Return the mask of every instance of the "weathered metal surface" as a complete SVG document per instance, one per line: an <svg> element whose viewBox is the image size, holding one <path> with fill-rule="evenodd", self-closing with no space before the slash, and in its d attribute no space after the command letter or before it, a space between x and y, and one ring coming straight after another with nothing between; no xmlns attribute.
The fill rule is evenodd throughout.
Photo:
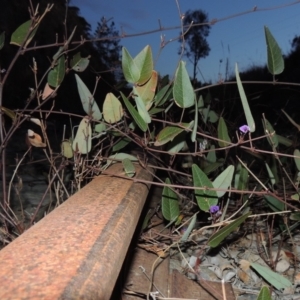
<svg viewBox="0 0 300 300"><path fill-rule="evenodd" d="M52 299L102 299L109 299L121 267L148 193L148 186L141 183L134 183L129 180L108 176L99 176L77 193L14 241L0 252L0 299ZM137 167L137 178L152 180L151 175L145 170ZM112 174L122 174L122 164L116 164L107 170Z"/></svg>

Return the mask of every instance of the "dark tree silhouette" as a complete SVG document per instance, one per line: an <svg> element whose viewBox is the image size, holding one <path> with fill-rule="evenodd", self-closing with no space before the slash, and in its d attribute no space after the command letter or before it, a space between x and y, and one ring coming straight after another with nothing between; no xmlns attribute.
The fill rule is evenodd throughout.
<svg viewBox="0 0 300 300"><path fill-rule="evenodd" d="M68 6L71 1L61 0L53 0L49 2L48 0L26 0L18 2L7 0L0 0L6 9L0 10L0 33L5 32L5 43L4 47L0 52L0 70L8 69L8 67L18 49L18 47L9 43L12 34L21 24L30 19L29 9L30 1L35 9L39 3L39 14L42 14L48 3L53 3L54 5L50 12L45 16L40 25L34 38L29 45L29 47L53 44L51 47L42 48L35 51L29 51L19 57L12 70L3 90L4 92L3 105L11 109L20 108L24 106L30 93L29 88L35 88L35 83L33 73L31 67L33 63L33 57L36 62L38 69L37 75L39 80L50 66L53 55L58 51L59 47L55 42L62 43L68 38L75 27L77 28L71 42L79 42L83 39L88 40L92 38L90 25L80 14L79 8L74 6ZM96 74L95 70L106 70L107 66L102 61L95 45L91 42L86 42L81 45L75 44L71 44L66 59L70 60L76 52L80 52L83 57L90 56L90 63L88 69L79 75L91 91L95 88ZM73 72L69 72L65 78L58 92L55 103L55 109L60 110L78 113L79 114L83 113L82 106L78 93L76 83ZM94 96L99 101L103 100L107 92L110 92L115 83L115 77L113 73L103 73ZM72 99L71 105L69 99ZM43 89L43 85L39 89Z"/></svg>
<svg viewBox="0 0 300 300"><path fill-rule="evenodd" d="M102 38L103 40L95 42L95 46L99 55L99 57L102 63L107 69L101 71L105 71L109 70L114 71L118 78L120 67L120 54L121 52L120 39L118 38L119 34L115 27L115 22L108 20L103 16L98 24L97 22L97 27L95 33L95 38Z"/></svg>
<svg viewBox="0 0 300 300"><path fill-rule="evenodd" d="M210 31L210 26L206 24L209 22L207 14L201 10L190 10L186 12L183 21L184 31L189 30L185 33L183 38L178 41L182 44L179 54L181 53L183 46L184 48L184 55L192 61L193 65L193 81L196 82L197 72L197 67L200 59L205 57L209 55L210 48L206 39ZM204 25L198 25L202 23Z"/></svg>

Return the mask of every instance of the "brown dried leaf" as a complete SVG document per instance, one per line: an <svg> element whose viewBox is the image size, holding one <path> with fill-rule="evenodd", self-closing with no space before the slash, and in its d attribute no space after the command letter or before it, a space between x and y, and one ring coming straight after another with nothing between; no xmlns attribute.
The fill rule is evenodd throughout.
<svg viewBox="0 0 300 300"><path fill-rule="evenodd" d="M42 100L44 100L50 96L54 91L49 85L47 82L44 88L44 90L42 96Z"/></svg>
<svg viewBox="0 0 300 300"><path fill-rule="evenodd" d="M239 278L246 284L250 284L251 280L250 271L251 273L250 266L250 262L246 260L240 260L239 262L240 268L239 268L237 273Z"/></svg>
<svg viewBox="0 0 300 300"><path fill-rule="evenodd" d="M46 144L42 142L42 139L40 135L29 129L28 128L27 136L27 140L31 146L38 147L46 147Z"/></svg>

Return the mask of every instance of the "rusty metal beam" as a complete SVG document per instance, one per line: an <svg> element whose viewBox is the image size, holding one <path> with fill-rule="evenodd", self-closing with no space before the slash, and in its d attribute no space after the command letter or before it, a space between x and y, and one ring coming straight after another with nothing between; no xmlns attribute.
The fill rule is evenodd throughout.
<svg viewBox="0 0 300 300"><path fill-rule="evenodd" d="M0 271L0 299L32 299L73 299L99 299L104 300L109 299L122 265L146 199L150 186L115 177L102 175L94 179L94 180L31 228L3 249L0 253L1 266ZM137 178L151 181L152 177L149 172L137 166ZM113 174L119 174L123 172L121 164L115 164L107 170Z"/></svg>

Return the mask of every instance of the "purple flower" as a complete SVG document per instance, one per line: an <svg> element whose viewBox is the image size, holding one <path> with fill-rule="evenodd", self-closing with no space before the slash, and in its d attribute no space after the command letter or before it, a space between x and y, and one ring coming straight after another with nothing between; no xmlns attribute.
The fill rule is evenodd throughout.
<svg viewBox="0 0 300 300"><path fill-rule="evenodd" d="M218 212L219 210L219 206L218 205L215 205L211 206L209 210L210 212L210 213L214 214Z"/></svg>
<svg viewBox="0 0 300 300"><path fill-rule="evenodd" d="M239 128L239 129L241 132L245 134L250 131L250 127L248 125L244 125L240 127Z"/></svg>

